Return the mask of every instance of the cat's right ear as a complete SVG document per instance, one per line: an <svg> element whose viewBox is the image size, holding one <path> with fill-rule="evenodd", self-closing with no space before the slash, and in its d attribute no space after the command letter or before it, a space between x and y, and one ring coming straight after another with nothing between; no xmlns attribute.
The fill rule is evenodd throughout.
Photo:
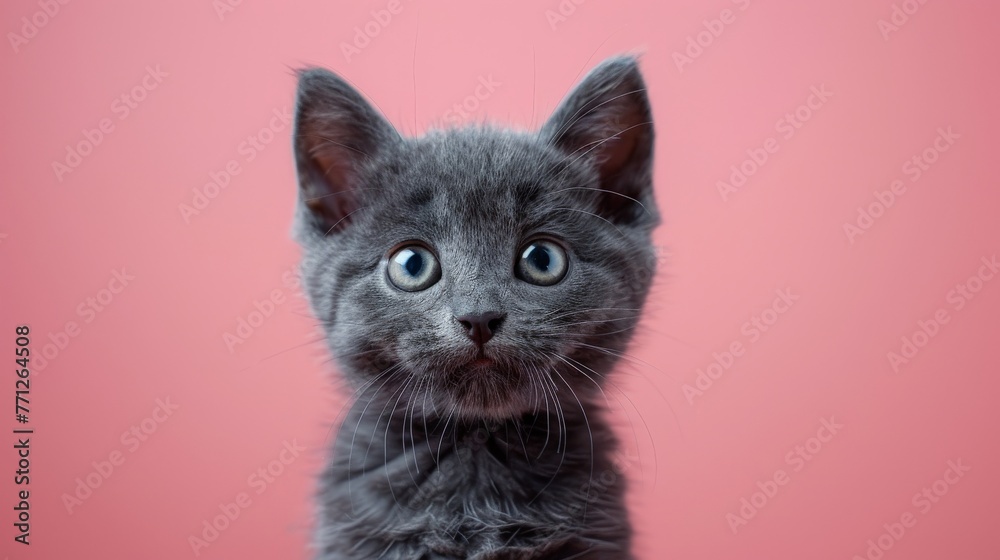
<svg viewBox="0 0 1000 560"><path fill-rule="evenodd" d="M300 198L316 228L328 234L340 231L350 223L350 215L359 209L360 171L375 155L378 150L399 140L398 133L354 88L336 74L321 68L310 68L299 71L294 137L294 151L300 189Z"/></svg>

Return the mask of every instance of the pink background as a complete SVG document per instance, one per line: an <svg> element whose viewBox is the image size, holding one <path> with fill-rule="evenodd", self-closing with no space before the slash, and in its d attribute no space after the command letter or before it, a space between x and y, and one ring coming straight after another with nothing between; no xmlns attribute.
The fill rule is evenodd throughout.
<svg viewBox="0 0 1000 560"><path fill-rule="evenodd" d="M0 221L0 347L13 354L15 325L30 324L33 354L52 359L32 361L31 548L14 543L13 374L5 373L0 450L0 558L194 558L189 540L242 492L251 502L199 555L204 558L308 558L314 478L342 403L308 309L289 280L299 252L288 237L295 190L288 126L271 115L291 108L296 66L327 65L360 86L405 134L456 118L455 103L474 107L463 119L536 127L584 71L615 52L641 51L658 127L657 196L665 219L655 238L664 258L642 330L612 392L621 434L642 460L627 462L638 554L644 559L843 559L880 557L868 541L882 539L884 559L998 558L999 455L997 446L1000 280L973 280L983 259L1000 253L996 153L998 8L987 3L928 1L885 38L878 23L893 16L892 0L828 2L771 1L563 2L564 20L553 19L560 2L403 2L386 24L370 23L390 2L242 2L220 17L212 3L70 2L16 48L9 42L42 7L36 0L4 1L0 13L4 33ZM948 321L896 372L888 356L939 310ZM779 149L725 201L716 185L765 144ZM907 190L851 240L843 229L898 179ZM104 120L114 128L60 181L52 167ZM185 221L179 208L228 166L239 171L201 212ZM734 341L746 351L698 397L684 392ZM223 338L275 291L280 302L232 353ZM957 135L916 180L903 164L933 146L940 127ZM745 524L730 526L761 486L773 494ZM63 500L88 476L101 484L69 512ZM705 46L680 68L675 58L728 8L732 12L699 37ZM366 24L378 34L349 58L342 49ZM779 288L799 297L783 314L768 311ZM743 324L761 313L774 324L755 340ZM144 423L149 433L136 449L121 434ZM136 88L144 99L126 113L120 97ZM244 142L271 124L278 130L261 134L253 160ZM945 478L933 503L913 496ZM123 461L105 478L96 470L114 454ZM965 283L978 291L970 302L949 293ZM799 109L802 128L788 129L779 120ZM813 86L833 93L806 110ZM148 67L168 74L142 90ZM156 411L158 398L178 406L168 417ZM501 84L475 99L479 79ZM832 436L819 428L830 418L842 427ZM808 463L795 459L796 446L810 446ZM970 467L960 478L948 472L950 462ZM262 486L258 468L281 471ZM124 288L113 278L121 269L133 278ZM786 485L768 485L780 468ZM281 454L287 441L305 450ZM98 313L87 298L105 298Z"/></svg>

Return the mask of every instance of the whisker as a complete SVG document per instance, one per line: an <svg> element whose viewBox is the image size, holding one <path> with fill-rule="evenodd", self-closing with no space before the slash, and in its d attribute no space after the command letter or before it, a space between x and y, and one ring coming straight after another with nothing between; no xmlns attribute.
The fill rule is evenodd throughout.
<svg viewBox="0 0 1000 560"><path fill-rule="evenodd" d="M262 358L253 364L245 367L237 371L237 373L242 373L242 372L255 367L268 360L291 351L325 340L325 336L320 336L322 337L312 340L308 340L304 342Z"/></svg>
<svg viewBox="0 0 1000 560"><path fill-rule="evenodd" d="M658 475L658 463L654 438L648 424L639 409L625 391L618 386L610 379L604 378L604 382L609 384L613 388L630 403L643 424L653 450L653 460L654 476L653 487L655 488L657 473ZM633 439L635 443L639 461L640 473L643 477L645 471L642 463L638 438L630 415L628 411L624 406L616 393L615 397L629 421L629 424L632 429ZM598 375L596 371L582 363L567 356L566 359L570 360ZM595 380L591 379L597 386L603 390Z"/></svg>
<svg viewBox="0 0 1000 560"><path fill-rule="evenodd" d="M396 364L392 365L377 376L372 380L373 382L383 375L388 375L375 391L371 398L370 397L359 415L352 436L350 450L348 454L348 479L347 483L348 487L348 497L351 504L352 513L354 513L354 504L352 490L352 485L355 468L353 460L353 454L356 447L356 440L358 431L370 405L374 402L374 398L386 383L396 375L401 369L401 364ZM362 464L362 475L365 471L365 467Z"/></svg>
<svg viewBox="0 0 1000 560"><path fill-rule="evenodd" d="M341 218L332 226L330 228L324 235L324 237L328 236L339 224L352 215L365 208L366 207L360 207L350 212Z"/></svg>
<svg viewBox="0 0 1000 560"><path fill-rule="evenodd" d="M551 478L528 503L527 505L531 505L536 500L544 494L547 489L556 479L565 461L566 453L560 451L560 446L564 431L566 434L568 447L568 429L565 423L565 418L561 410L556 394L557 388L554 381L549 374L542 377L549 382L552 392L554 408L557 416L559 430L559 439L557 442L556 453L560 455L560 460ZM553 367L545 371L555 371ZM539 458L542 456L540 452Z"/></svg>
<svg viewBox="0 0 1000 560"><path fill-rule="evenodd" d="M566 133L581 120L603 106L627 96L646 91L645 87L617 95L589 108L586 113L580 115L580 112L587 108L586 105L578 109L571 118L571 120L561 127L558 134L552 141L556 145Z"/></svg>
<svg viewBox="0 0 1000 560"><path fill-rule="evenodd" d="M440 458L442 446L447 432L448 427L457 408L457 403L453 403L450 409L443 429L439 436L439 439L436 457L436 464L440 465Z"/></svg>
<svg viewBox="0 0 1000 560"><path fill-rule="evenodd" d="M348 149L366 157L371 159L371 155L355 147L335 141L334 139L318 134L306 134L305 137L316 138L323 140L325 144L331 144ZM310 151L313 156L317 155L320 147L324 145L324 144L319 144ZM330 167L324 170L324 174L328 173L332 168L332 163Z"/></svg>
<svg viewBox="0 0 1000 560"><path fill-rule="evenodd" d="M593 481L594 465L594 447L593 434L586 411L583 405L575 391L562 374L557 369L553 368L553 372L560 378L567 387L579 406L585 422L589 438L590 452L590 470L589 481ZM592 485L588 484L587 497L585 502L583 515L585 520L587 513L587 508L589 507L591 486Z"/></svg>
<svg viewBox="0 0 1000 560"><path fill-rule="evenodd" d="M383 440L383 459L389 458L388 445L388 433L393 423L394 414L399 403L406 390L414 380L414 376L409 376L406 381L401 387L398 395L390 413L386 418L387 422ZM394 501L397 506L401 506L396 496L390 476L388 463L384 462L383 468L386 478L387 486ZM406 450L404 445L401 451L404 466L409 465L406 461Z"/></svg>
<svg viewBox="0 0 1000 560"><path fill-rule="evenodd" d="M628 236L616 225L600 215L583 210L566 207L558 207L552 210L557 211L561 210L572 211L577 212L595 217L605 222L615 229L622 237L628 239Z"/></svg>
<svg viewBox="0 0 1000 560"><path fill-rule="evenodd" d="M570 190L587 190L603 192L621 197L629 200L639 205L647 215L652 215L643 203L638 200L625 194L607 189L593 187L575 186L573 187L568 187L554 191L552 194L556 194L562 192Z"/></svg>

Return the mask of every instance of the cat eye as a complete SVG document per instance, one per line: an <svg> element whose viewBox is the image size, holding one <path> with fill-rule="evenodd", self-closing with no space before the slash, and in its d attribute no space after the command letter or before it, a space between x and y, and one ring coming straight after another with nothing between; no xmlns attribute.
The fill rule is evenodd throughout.
<svg viewBox="0 0 1000 560"><path fill-rule="evenodd" d="M428 249L420 245L411 244L403 247L392 253L388 260L387 271L388 278L393 285L402 290L411 292L423 290L435 284L441 277L440 265L432 252Z"/></svg>
<svg viewBox="0 0 1000 560"><path fill-rule="evenodd" d="M527 244L521 252L515 268L516 277L532 284L543 286L549 286L558 283L566 274L568 267L568 261L567 256L563 248L555 242L540 239Z"/></svg>

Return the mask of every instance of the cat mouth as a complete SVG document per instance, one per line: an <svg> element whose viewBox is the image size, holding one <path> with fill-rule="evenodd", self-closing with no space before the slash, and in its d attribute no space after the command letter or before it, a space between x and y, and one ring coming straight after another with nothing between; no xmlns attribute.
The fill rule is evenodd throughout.
<svg viewBox="0 0 1000 560"><path fill-rule="evenodd" d="M450 401L458 407L453 409L457 415L470 419L480 419L489 418L498 420L515 416L530 408L530 403L524 396L523 378L515 371L509 371L494 359L479 357L468 362L459 370L453 374L447 389Z"/></svg>
<svg viewBox="0 0 1000 560"><path fill-rule="evenodd" d="M487 367L496 364L496 361L490 358L481 355L469 362L468 365L472 367Z"/></svg>

